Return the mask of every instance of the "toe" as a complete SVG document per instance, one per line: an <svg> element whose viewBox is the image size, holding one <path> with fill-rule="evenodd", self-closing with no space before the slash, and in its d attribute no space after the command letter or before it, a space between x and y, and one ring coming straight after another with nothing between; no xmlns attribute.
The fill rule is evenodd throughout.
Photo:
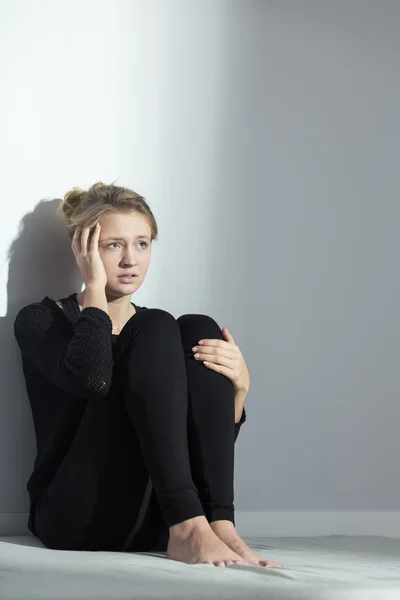
<svg viewBox="0 0 400 600"><path fill-rule="evenodd" d="M225 565L224 561L214 561L214 565L220 567L218 566L225 567Z"/></svg>
<svg viewBox="0 0 400 600"><path fill-rule="evenodd" d="M259 564L262 566L269 567L280 567L281 565L279 563L272 561L265 560L261 560Z"/></svg>

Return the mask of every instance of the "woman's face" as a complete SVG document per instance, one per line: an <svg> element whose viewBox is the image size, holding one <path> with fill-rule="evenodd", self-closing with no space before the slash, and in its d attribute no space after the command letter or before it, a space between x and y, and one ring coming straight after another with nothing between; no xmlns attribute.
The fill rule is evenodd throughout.
<svg viewBox="0 0 400 600"><path fill-rule="evenodd" d="M146 217L136 212L129 213L108 213L100 218L99 252L107 275L107 288L121 295L130 295L139 289L145 279L151 256L151 229ZM118 277L125 273L134 273L138 275L126 284Z"/></svg>

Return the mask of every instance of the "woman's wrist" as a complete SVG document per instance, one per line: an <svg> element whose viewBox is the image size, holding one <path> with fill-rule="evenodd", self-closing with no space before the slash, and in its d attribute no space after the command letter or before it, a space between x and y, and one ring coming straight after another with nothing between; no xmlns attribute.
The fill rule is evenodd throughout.
<svg viewBox="0 0 400 600"><path fill-rule="evenodd" d="M94 283L91 283L86 286L84 291L83 306L82 310L88 307L96 307L102 310L108 314L108 304L104 286L99 285Z"/></svg>
<svg viewBox="0 0 400 600"><path fill-rule="evenodd" d="M243 411L245 399L247 395L247 390L243 390L239 389L241 390L236 390L234 394L235 410L235 423L239 423L243 413Z"/></svg>

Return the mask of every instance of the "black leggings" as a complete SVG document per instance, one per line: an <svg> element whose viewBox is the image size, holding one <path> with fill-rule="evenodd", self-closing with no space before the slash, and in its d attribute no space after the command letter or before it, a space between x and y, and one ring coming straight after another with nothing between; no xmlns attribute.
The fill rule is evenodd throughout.
<svg viewBox="0 0 400 600"><path fill-rule="evenodd" d="M57 549L123 551L165 551L169 540L169 527L192 517L205 515L209 522L222 519L234 522L234 393L232 383L224 376L208 368L194 358L191 348L202 338L223 339L220 328L212 318L206 315L183 315L177 319L161 308L138 311L125 325L114 346L114 370L111 390L105 397L88 403L73 442L50 485L35 507L35 526L37 535L46 547Z"/></svg>

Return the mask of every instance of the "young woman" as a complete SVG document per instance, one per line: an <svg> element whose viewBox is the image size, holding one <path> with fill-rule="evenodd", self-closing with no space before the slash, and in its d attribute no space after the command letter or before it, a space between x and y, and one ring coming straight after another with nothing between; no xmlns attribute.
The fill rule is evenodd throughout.
<svg viewBox="0 0 400 600"><path fill-rule="evenodd" d="M150 263L152 241L158 237L157 223L145 199L130 189L97 183L87 191L75 188L66 194L60 208L66 219L73 252L86 288L56 302L48 297L20 309L13 330L22 354L23 369L34 421L38 452L27 488L30 498L29 530L49 548L70 550L143 551L166 551L167 558L188 563L207 563L223 566L234 563L280 566L257 556L236 533L234 517L234 443L245 418L244 401L249 385L249 376L242 354L225 328L222 332L210 315L186 314L176 319L165 310L137 306L130 299L143 283Z"/></svg>

